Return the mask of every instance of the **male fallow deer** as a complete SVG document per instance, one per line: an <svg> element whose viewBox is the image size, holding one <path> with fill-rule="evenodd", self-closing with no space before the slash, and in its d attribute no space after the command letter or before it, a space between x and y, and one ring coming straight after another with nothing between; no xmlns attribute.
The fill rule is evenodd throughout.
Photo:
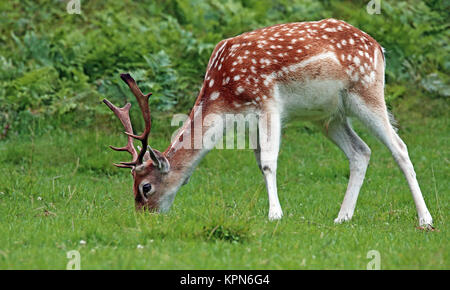
<svg viewBox="0 0 450 290"><path fill-rule="evenodd" d="M124 126L129 142L125 147L111 149L130 152L134 160L115 164L120 167L130 168L134 179L134 192L136 207L159 211L165 211L169 209L179 188L186 183L196 166L212 146L191 147L179 145L183 143L191 145L196 142L194 137L214 133L223 134L223 126L204 126L196 132L193 125L199 110L203 123L209 114L219 115L255 113L258 117L258 144L255 150L256 159L265 179L269 201L269 220L280 219L283 214L278 198L276 180L277 160L279 149L282 121L295 114L320 126L326 136L342 150L349 160L350 170L349 182L341 208L335 222L340 223L352 218L360 189L364 179L371 151L351 127L347 117L353 116L360 120L390 151L407 180L416 206L420 225L426 227L432 227L432 218L425 204L406 146L391 125L384 98L384 79L385 61L382 47L366 33L342 21L329 19L313 22L280 24L246 33L218 42L209 61L204 81L194 107L189 117L170 146L162 153L148 146L151 123L148 99L151 94L144 95L129 74L122 74L121 78L126 82L137 99L145 121L145 131L140 135L134 135L129 116L130 103L119 109L105 99L105 103L112 109ZM142 141L142 148L137 152L133 145L133 138ZM270 146L260 146L269 140Z"/></svg>

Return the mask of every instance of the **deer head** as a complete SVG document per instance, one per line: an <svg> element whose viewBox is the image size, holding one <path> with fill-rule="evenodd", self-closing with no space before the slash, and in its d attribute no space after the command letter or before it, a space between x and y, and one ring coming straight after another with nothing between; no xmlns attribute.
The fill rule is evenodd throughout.
<svg viewBox="0 0 450 290"><path fill-rule="evenodd" d="M148 144L148 139L151 128L151 122L150 111L148 101L151 93L144 95L141 91L132 77L128 74L121 74L121 78L129 87L137 100L145 122L145 131L140 135L134 135L129 113L131 104L127 103L124 107L120 108L115 106L105 98L103 101L114 113L118 117L125 129L125 133L128 137L128 142L126 146L120 147L109 146L114 150L119 151L128 151L132 156L132 162L122 162L113 165L122 168L130 168L135 183L133 187L136 209L147 209L152 211L159 210L162 197L170 191L165 185L169 176L170 166L169 162L163 153L151 148ZM138 146L139 154L135 148L133 142L134 138L138 140L142 143L142 147Z"/></svg>

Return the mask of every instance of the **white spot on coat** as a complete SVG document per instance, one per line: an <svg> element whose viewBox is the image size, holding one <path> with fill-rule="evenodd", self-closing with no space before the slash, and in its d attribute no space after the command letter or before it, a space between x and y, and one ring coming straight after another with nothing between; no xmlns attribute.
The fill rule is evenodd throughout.
<svg viewBox="0 0 450 290"><path fill-rule="evenodd" d="M211 100L216 100L220 95L220 93L216 91L212 93L210 97Z"/></svg>

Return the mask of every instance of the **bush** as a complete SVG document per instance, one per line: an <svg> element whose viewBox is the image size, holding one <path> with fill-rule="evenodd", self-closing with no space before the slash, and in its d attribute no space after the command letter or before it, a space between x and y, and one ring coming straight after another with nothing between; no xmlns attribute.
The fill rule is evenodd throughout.
<svg viewBox="0 0 450 290"><path fill-rule="evenodd" d="M345 20L374 36L387 51L387 98L389 102L399 98L408 98L412 92L423 91L431 98L445 98L449 96L449 73L448 46L449 38L448 19L449 1L397 1L390 3L383 1L381 15L369 15L366 10L367 1L234 0L224 1L211 0L93 1L81 1L81 15L66 13L67 1L33 0L14 0L0 2L1 17L0 34L0 129L9 124L13 131L21 131L20 118L30 119L61 120L78 125L89 125L109 110L99 102L105 96L118 105L124 104L127 100L136 103L119 77L120 72L130 72L138 81L143 90L153 92L151 106L155 112L179 110L186 112L193 103L201 85L209 57L216 43L223 39L257 28L277 23L297 21L316 20L327 17L333 17Z"/></svg>

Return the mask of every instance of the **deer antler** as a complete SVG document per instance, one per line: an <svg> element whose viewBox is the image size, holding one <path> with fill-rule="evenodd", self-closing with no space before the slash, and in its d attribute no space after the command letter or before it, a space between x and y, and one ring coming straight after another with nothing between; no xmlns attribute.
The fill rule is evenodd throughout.
<svg viewBox="0 0 450 290"><path fill-rule="evenodd" d="M114 113L120 120L124 127L126 132L133 132L131 121L129 115L129 110L132 104L128 103L123 107L121 108L116 107L110 102L106 99L102 100ZM133 138L129 135L127 145L123 147L116 147L109 145L110 148L116 151L126 151L130 153L133 157L133 161L137 161L138 154L133 144ZM114 164L115 166L123 168L131 168L134 166L129 165L119 164Z"/></svg>
<svg viewBox="0 0 450 290"><path fill-rule="evenodd" d="M150 111L148 101L152 93L149 93L145 95L141 92L134 79L128 74L121 74L121 78L130 88L137 100L145 121L145 131L140 135L134 135L129 115L129 110L132 104L128 103L122 108L118 108L106 99L102 100L115 114L120 120L125 128L125 132L128 136L128 142L126 146L122 147L109 146L114 150L119 151L127 151L132 154L133 160L130 162L120 162L120 164L114 164L115 166L123 168L132 168L143 163L143 159L148 145L148 138L151 128L151 122ZM139 155L133 145L133 138L140 140L142 144Z"/></svg>

